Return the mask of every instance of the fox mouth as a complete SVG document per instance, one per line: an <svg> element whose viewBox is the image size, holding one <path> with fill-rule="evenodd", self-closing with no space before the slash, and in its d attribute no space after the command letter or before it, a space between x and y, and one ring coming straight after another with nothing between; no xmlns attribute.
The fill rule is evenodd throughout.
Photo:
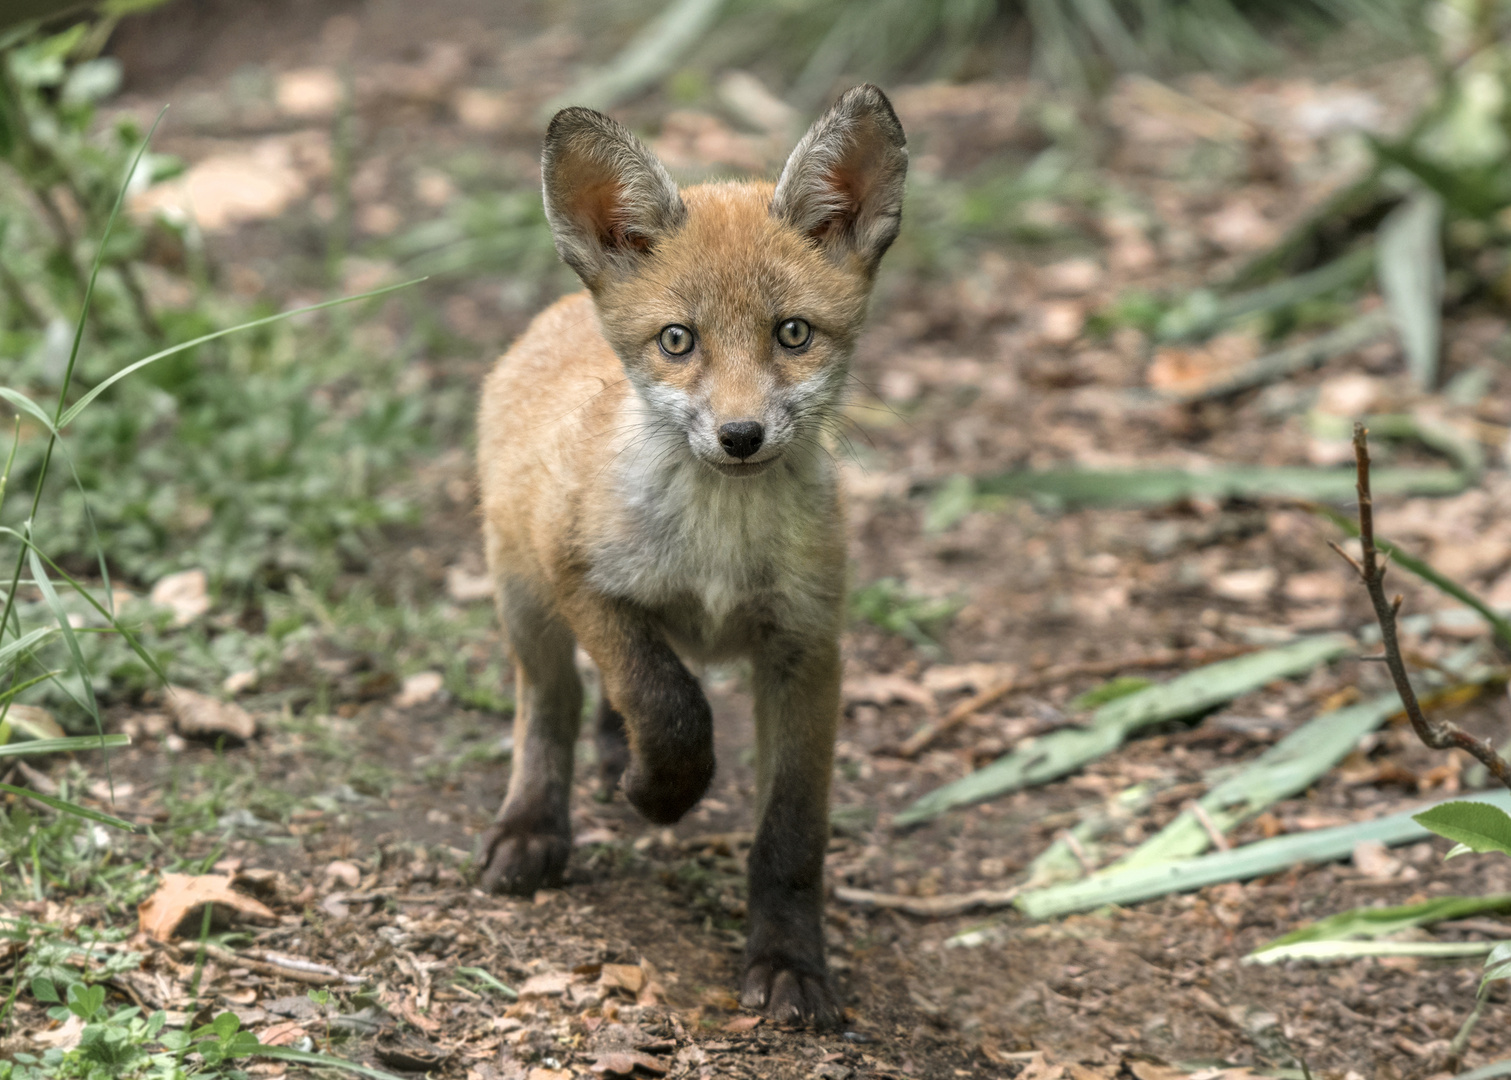
<svg viewBox="0 0 1511 1080"><path fill-rule="evenodd" d="M712 467L724 476L744 478L757 475L767 470L779 460L781 456L779 453L759 461L731 462L708 462Z"/></svg>

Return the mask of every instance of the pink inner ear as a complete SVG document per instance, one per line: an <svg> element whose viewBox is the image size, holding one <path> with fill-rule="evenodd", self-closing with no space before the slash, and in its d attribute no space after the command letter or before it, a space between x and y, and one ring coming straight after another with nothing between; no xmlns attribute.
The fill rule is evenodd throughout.
<svg viewBox="0 0 1511 1080"><path fill-rule="evenodd" d="M649 240L634 231L626 217L621 185L613 179L605 178L596 182L585 184L577 190L574 208L578 217L604 247L612 249L632 249L643 252L649 250Z"/></svg>
<svg viewBox="0 0 1511 1080"><path fill-rule="evenodd" d="M860 202L860 189L865 177L843 168L837 168L824 175L823 185L832 192L835 209L809 233L812 239L821 241L837 230L842 230L856 215Z"/></svg>

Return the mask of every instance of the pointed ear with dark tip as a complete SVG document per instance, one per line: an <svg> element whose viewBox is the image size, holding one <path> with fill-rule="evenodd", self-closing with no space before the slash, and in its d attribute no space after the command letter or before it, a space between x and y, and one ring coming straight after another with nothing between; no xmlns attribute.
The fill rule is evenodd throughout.
<svg viewBox="0 0 1511 1080"><path fill-rule="evenodd" d="M858 260L867 274L872 273L899 231L907 162L906 137L886 95L869 83L847 91L832 108L813 125L790 156L776 187L770 212L817 242L837 263Z"/></svg>
<svg viewBox="0 0 1511 1080"><path fill-rule="evenodd" d="M542 161L544 206L557 251L590 289L596 289L607 277L631 273L662 236L679 228L687 215L677 187L659 161L631 132L607 116L586 108L572 107L555 114L546 133Z"/></svg>

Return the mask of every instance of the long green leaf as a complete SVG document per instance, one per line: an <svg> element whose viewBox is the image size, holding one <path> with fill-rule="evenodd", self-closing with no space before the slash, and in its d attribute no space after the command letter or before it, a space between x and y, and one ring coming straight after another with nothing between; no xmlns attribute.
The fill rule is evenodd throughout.
<svg viewBox="0 0 1511 1080"><path fill-rule="evenodd" d="M1305 942L1377 938L1414 928L1485 913L1511 909L1511 894L1497 894L1483 897L1449 896L1409 905L1355 908L1308 924L1255 949L1253 955L1278 947Z"/></svg>
<svg viewBox="0 0 1511 1080"><path fill-rule="evenodd" d="M10 661L11 657L17 654L31 649L35 646L40 644L58 631L52 627L40 627L5 645L0 645L0 664Z"/></svg>
<svg viewBox="0 0 1511 1080"><path fill-rule="evenodd" d="M99 733L103 737L103 722L100 715L90 673L71 623L34 547L28 545L26 550L30 561L34 580L55 619L73 658L75 670L83 683L87 710L94 720Z"/></svg>
<svg viewBox="0 0 1511 1080"><path fill-rule="evenodd" d="M427 279L422 277L357 294L282 312L213 332L165 349L139 360L118 371L94 387L84 395L57 420L59 430L66 428L87 406L112 385L138 370L160 360L217 339L231 334L284 320L295 316L383 295L414 285Z"/></svg>
<svg viewBox="0 0 1511 1080"><path fill-rule="evenodd" d="M92 592L80 582L63 570L52 559L30 542L28 538L10 528L0 528L0 535L10 535L17 538L25 548L38 557L110 624L110 632L119 633L137 656L166 684L169 679L157 659L148 652L134 633L119 622L111 610L96 600ZM49 633L55 632L49 627Z"/></svg>
<svg viewBox="0 0 1511 1080"><path fill-rule="evenodd" d="M0 790L38 802L64 813L131 832L137 831L137 827L131 823L124 820L61 798L40 793L31 789L0 783Z"/></svg>
<svg viewBox="0 0 1511 1080"><path fill-rule="evenodd" d="M1217 830L1224 833L1276 802L1303 791L1357 746L1359 739L1401 710L1400 698L1393 692L1362 703L1322 713L1293 731L1236 774L1216 786L1197 803ZM1110 872L1200 855L1212 845L1208 829L1195 811L1185 809L1163 829L1104 872Z"/></svg>
<svg viewBox="0 0 1511 1080"><path fill-rule="evenodd" d="M29 415L43 425L46 431L55 432L53 421L40 406L25 395L13 389L6 387L0 387L0 397L10 402L20 411Z"/></svg>
<svg viewBox="0 0 1511 1080"><path fill-rule="evenodd" d="M124 734L106 734L104 735L76 736L52 739L37 739L0 745L0 758L6 757L118 748L130 745L130 738Z"/></svg>
<svg viewBox="0 0 1511 1080"><path fill-rule="evenodd" d="M1301 675L1347 651L1354 643L1346 635L1324 635L1202 667L1102 706L1093 715L1091 727L1056 731L1016 750L975 773L929 793L898 814L894 822L901 827L919 824L950 810L1061 777L1116 749L1135 731L1157 723L1191 717L1278 679Z"/></svg>
<svg viewBox="0 0 1511 1080"><path fill-rule="evenodd" d="M1313 941L1278 947L1244 957L1244 963L1271 964L1291 960L1333 960L1375 957L1404 956L1447 959L1484 956L1493 948L1494 942L1398 942L1376 941Z"/></svg>
<svg viewBox="0 0 1511 1080"><path fill-rule="evenodd" d="M1325 862L1349 857L1358 842L1375 840L1388 846L1415 842L1432 835L1413 819L1413 811L1404 811L1384 818L1274 838L1188 860L1137 868L1024 893L1015 902L1025 916L1043 919L1096 908L1109 904L1130 904L1178 892L1185 892L1228 881L1243 880L1277 872L1300 863ZM1511 808L1511 791L1488 794L1484 800L1505 809Z"/></svg>
<svg viewBox="0 0 1511 1080"><path fill-rule="evenodd" d="M1178 469L1097 470L1073 468L1017 471L979 479L978 493L1021 497L1033 496L1076 505L1162 505L1195 498L1224 499L1286 498L1344 503L1357 496L1355 469L1319 469L1306 467L1225 465L1201 472ZM1459 470L1405 467L1375 470L1372 477L1374 494L1440 496L1459 493L1469 485L1471 479Z"/></svg>
<svg viewBox="0 0 1511 1080"><path fill-rule="evenodd" d="M1444 206L1441 197L1425 189L1413 195L1382 222L1377 234L1377 275L1389 309L1399 331L1409 367L1419 386L1430 389L1436 381L1441 325L1444 267L1441 236Z"/></svg>

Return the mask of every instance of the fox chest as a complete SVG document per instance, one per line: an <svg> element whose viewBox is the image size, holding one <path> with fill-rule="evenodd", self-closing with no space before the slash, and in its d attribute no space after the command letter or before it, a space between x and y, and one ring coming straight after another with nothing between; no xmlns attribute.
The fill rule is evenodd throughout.
<svg viewBox="0 0 1511 1080"><path fill-rule="evenodd" d="M835 587L823 588L820 579L832 575L818 554L837 516L833 493L804 484L728 481L694 476L672 475L666 482L628 490L613 537L599 546L590 577L599 590L634 601L663 616L669 632L696 650L722 654L750 620L785 622L807 619L808 610Z"/></svg>

